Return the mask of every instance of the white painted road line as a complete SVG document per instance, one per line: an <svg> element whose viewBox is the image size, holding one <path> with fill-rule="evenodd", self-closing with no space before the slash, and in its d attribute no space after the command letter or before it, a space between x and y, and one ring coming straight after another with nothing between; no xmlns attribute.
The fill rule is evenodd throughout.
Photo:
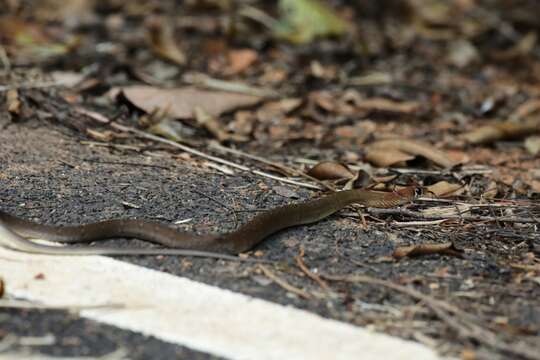
<svg viewBox="0 0 540 360"><path fill-rule="evenodd" d="M5 281L7 294L48 305L69 305L126 304L126 309L95 309L82 311L81 316L118 327L153 336L162 340L231 359L312 359L413 359L418 360L439 359L435 352L423 345L376 333L344 323L323 318L308 312L257 299L186 279L100 256L76 257L37 255L19 253L0 248L0 275Z"/></svg>

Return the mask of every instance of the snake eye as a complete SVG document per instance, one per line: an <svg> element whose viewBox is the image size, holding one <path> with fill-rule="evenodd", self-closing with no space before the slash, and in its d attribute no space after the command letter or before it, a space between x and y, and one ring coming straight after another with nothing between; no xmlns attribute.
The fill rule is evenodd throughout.
<svg viewBox="0 0 540 360"><path fill-rule="evenodd" d="M423 193L422 188L420 187L416 187L414 191L414 197L416 198L420 197Z"/></svg>

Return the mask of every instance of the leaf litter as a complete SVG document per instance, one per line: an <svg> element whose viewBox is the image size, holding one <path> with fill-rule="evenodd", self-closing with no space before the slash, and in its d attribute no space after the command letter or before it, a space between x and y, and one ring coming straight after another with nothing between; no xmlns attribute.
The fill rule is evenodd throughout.
<svg viewBox="0 0 540 360"><path fill-rule="evenodd" d="M254 285L250 275L234 280L242 291L260 293L269 299L310 309L339 320L368 324L381 331L444 345L448 354L497 358L509 356L536 358L528 349L538 342L538 285L540 169L537 144L540 72L534 15L540 10L537 4L527 3L526 12L505 2L417 0L385 5L321 1L279 2L280 7L295 7L289 14L266 2L188 2L175 12L170 1L71 7L71 24L58 11L37 11L22 4L3 23L0 79L5 103L5 118L18 127L32 120L53 128L75 128L77 136L91 138L83 146L100 147L128 156L173 157L179 164L214 171L227 179L245 176L261 190L240 197L266 200L315 197L314 189L350 188L351 182L392 191L413 183L425 192L412 204L400 209L356 209L315 227L317 234L296 236L283 251L278 240L258 251L258 255L283 256L303 245L299 270L275 268L265 272L282 290L269 283ZM412 316L395 319L372 311L359 311L359 301L383 304L381 299L406 313L415 306ZM412 298L436 305L425 309L387 290L402 279L411 279L397 291L418 290ZM329 273L361 273L388 279L389 284L353 276L334 281L319 275L313 268ZM440 311L443 300L479 317L472 322L457 311L457 323ZM460 258L439 249L454 246L465 251ZM111 99L105 94L111 89L122 90L124 100ZM65 157L64 162L76 170L79 160ZM323 280L331 290L327 295L317 290ZM396 251L406 254L396 263L390 256ZM363 229L375 235L356 240ZM410 318L424 326L410 328ZM206 282L220 281L198 274ZM138 197L125 202L141 205ZM444 277L437 275L440 268L446 268ZM506 321L491 322L494 315ZM212 186L222 196L219 183ZM417 250L423 256L409 258ZM383 256L392 262L377 262ZM385 240L375 234L387 233Z"/></svg>

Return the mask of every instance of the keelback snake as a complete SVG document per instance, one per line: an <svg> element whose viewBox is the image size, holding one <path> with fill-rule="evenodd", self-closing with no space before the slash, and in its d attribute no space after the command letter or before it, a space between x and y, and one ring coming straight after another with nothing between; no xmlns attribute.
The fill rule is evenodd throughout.
<svg viewBox="0 0 540 360"><path fill-rule="evenodd" d="M44 225L0 212L0 244L12 249L25 252L56 255L178 255L208 257L235 260L240 258L231 255L250 250L270 235L290 227L316 222L338 211L348 205L355 203L370 207L390 208L410 202L415 197L415 187L409 187L393 192L382 192L358 189L336 192L318 199L296 204L290 204L268 210L257 215L236 230L226 234L200 235L178 231L163 224L142 220L110 220L76 226L60 227ZM28 240L28 238L42 239L67 243L89 242L112 238L136 238L162 245L168 248L127 249L90 246L68 246L62 247L41 244Z"/></svg>

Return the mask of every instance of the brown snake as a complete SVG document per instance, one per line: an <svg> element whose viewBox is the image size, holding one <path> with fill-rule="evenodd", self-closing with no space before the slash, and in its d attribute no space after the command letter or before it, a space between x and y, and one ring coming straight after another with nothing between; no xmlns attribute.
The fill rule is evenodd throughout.
<svg viewBox="0 0 540 360"><path fill-rule="evenodd" d="M355 203L370 207L390 208L407 203L414 199L416 189L412 186L395 192L381 192L358 189L337 192L319 199L274 208L257 215L236 230L225 234L201 235L181 232L162 224L141 220L110 220L76 226L60 227L44 225L19 218L0 211L0 244L12 249L25 252L56 255L180 255L239 260L240 258L231 255L249 250L270 235L286 228L316 222L338 211L348 205ZM136 238L166 246L169 248L127 249L86 246L78 246L60 247L35 243L26 238L42 239L67 243L89 242L112 238Z"/></svg>

